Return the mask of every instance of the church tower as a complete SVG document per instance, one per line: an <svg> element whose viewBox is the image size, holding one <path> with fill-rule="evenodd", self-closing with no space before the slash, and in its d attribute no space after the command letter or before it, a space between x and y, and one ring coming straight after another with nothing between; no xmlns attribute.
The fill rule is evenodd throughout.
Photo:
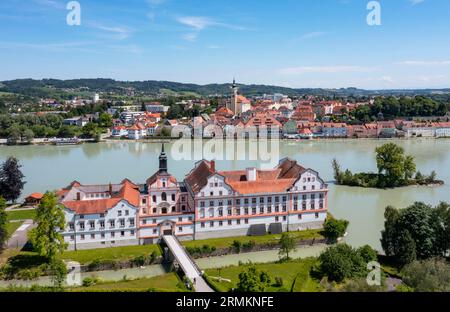
<svg viewBox="0 0 450 312"><path fill-rule="evenodd" d="M239 89L236 83L234 78L233 77L233 82L231 87L232 91L232 95L230 103L230 107L228 107L229 109L233 111L234 115L240 115L241 113L240 105L238 102L238 89Z"/></svg>
<svg viewBox="0 0 450 312"><path fill-rule="evenodd" d="M162 149L161 153L159 157L159 173L167 173L167 155L165 153L164 146L164 142L162 145Z"/></svg>

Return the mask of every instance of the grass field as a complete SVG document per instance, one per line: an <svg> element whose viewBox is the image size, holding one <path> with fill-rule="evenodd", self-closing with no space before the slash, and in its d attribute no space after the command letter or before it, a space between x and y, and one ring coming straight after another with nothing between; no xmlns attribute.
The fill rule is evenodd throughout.
<svg viewBox="0 0 450 312"><path fill-rule="evenodd" d="M186 241L181 243L186 247L201 247L204 245L208 245L217 249L225 248L229 248L234 241L238 241L242 243L246 243L252 241L257 245L263 245L267 244L274 245L278 244L281 234L270 234L272 235L256 236L245 236L233 237L210 239L204 240ZM291 234L297 242L304 240L314 239L318 239L323 238L320 233L321 230L306 230L302 231L290 232L290 236Z"/></svg>
<svg viewBox="0 0 450 312"><path fill-rule="evenodd" d="M11 235L20 227L21 224L22 226L23 222L18 221L16 222L9 222L7 225L7 230L10 236Z"/></svg>
<svg viewBox="0 0 450 312"><path fill-rule="evenodd" d="M132 280L113 282L104 282L88 287L83 287L69 288L68 291L79 292L143 292L147 291L168 292L183 292L187 291L186 287L178 276L174 273L169 273L164 275L147 278Z"/></svg>
<svg viewBox="0 0 450 312"><path fill-rule="evenodd" d="M277 287L273 285L265 290L271 292L286 291L290 291L292 286L294 292L315 292L323 290L318 280L314 279L310 275L311 268L319 261L315 258L305 258L282 263L255 264L257 269L267 272L271 278L272 283L274 283L277 277L282 278L283 282L283 286ZM210 278L213 277L218 277L219 273L218 269L209 269L205 271L211 283L219 290L223 292L228 292L233 288L237 288L239 273L247 269L249 265L223 267L220 270L220 277L231 280L231 283L223 281L221 282Z"/></svg>
<svg viewBox="0 0 450 312"><path fill-rule="evenodd" d="M129 246L108 248L96 249L85 250L71 251L65 251L61 257L61 259L66 260L71 260L76 261L82 264L87 264L92 262L95 260L105 261L106 260L122 260L124 261L133 259L139 256L149 256L152 252L156 251L161 256L161 251L159 245L139 245L137 246Z"/></svg>
<svg viewBox="0 0 450 312"><path fill-rule="evenodd" d="M35 210L19 210L17 211L13 210L11 211L7 211L8 219L11 220L20 220L33 219L35 215Z"/></svg>

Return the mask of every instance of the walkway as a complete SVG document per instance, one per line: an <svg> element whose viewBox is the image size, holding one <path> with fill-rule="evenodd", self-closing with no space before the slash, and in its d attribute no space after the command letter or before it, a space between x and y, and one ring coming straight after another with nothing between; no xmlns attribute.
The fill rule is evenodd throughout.
<svg viewBox="0 0 450 312"><path fill-rule="evenodd" d="M8 242L8 248L17 248L22 249L26 244L28 240L28 231L35 227L35 224L33 224L33 220L25 220L22 225L20 225L17 229L12 235Z"/></svg>
<svg viewBox="0 0 450 312"><path fill-rule="evenodd" d="M194 286L197 292L213 292L213 289L211 289L203 278L202 273L198 267L178 241L174 236L168 235L164 235L163 239L169 249L184 272L187 277L193 282L195 280Z"/></svg>

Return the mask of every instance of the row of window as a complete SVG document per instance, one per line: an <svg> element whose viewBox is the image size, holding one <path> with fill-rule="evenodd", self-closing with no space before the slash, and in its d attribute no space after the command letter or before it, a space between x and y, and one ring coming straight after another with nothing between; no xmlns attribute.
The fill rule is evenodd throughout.
<svg viewBox="0 0 450 312"><path fill-rule="evenodd" d="M142 219L142 221L141 221L143 225L144 225L148 224L147 219ZM186 219L190 222L192 222L194 217L190 216ZM151 221L152 223L150 224L157 224L157 219L152 219ZM186 220L182 218L184 217L179 217L178 220L178 222L182 222Z"/></svg>
<svg viewBox="0 0 450 312"><path fill-rule="evenodd" d="M230 226L235 225L241 225L241 221L242 220L238 219L237 220L217 221L210 221L209 223L209 227L211 228L215 226L216 222L217 222L219 227L226 225ZM274 219L275 222L279 222L282 220L283 222L287 221L287 217L285 216L281 216L283 217L276 216ZM206 222L201 222L201 228L205 228L206 226ZM249 223L249 219L244 219L244 224L248 224ZM315 218L318 219L319 217L319 213L315 213ZM299 214L297 219L301 220L303 216Z"/></svg>
<svg viewBox="0 0 450 312"><path fill-rule="evenodd" d="M252 215L263 214L279 213L281 207L281 212L287 212L287 205L275 205L274 207L270 206L266 207L266 208L262 206L258 207L246 208L234 208L234 215L240 216L242 211L244 215ZM233 216L233 209L229 208L225 210L220 208L216 211L218 212L218 217L223 217L225 212L227 216ZM211 218L215 217L215 211L212 207L208 209L210 219ZM199 213L201 218L206 218L206 209L200 209ZM316 210L316 202L311 202L308 207L312 210ZM293 208L294 211L298 211L299 207L297 203L294 203ZM323 209L324 205L323 201L320 201L318 207L319 209ZM307 210L307 205L304 201L302 204L302 210Z"/></svg>
<svg viewBox="0 0 450 312"><path fill-rule="evenodd" d="M274 197L259 197L259 199L255 197L251 198L245 198L242 200L239 198L235 200L235 205L241 205L242 202L244 205L255 204L258 202L263 204L266 203L271 204L272 202L279 203L281 198L282 203L286 203L287 199L287 196L276 196ZM225 202L229 206L233 206L233 201L230 199ZM224 205L225 201L219 199L218 204L219 207ZM311 194L309 197L312 201L316 199L316 194ZM209 207L215 207L215 201L209 201ZM204 201L200 201L200 207L205 207L207 202ZM301 196L302 200L308 200L308 195L305 194ZM319 193L319 199L324 199L324 193ZM299 197L297 195L293 197L293 201L298 201Z"/></svg>
<svg viewBox="0 0 450 312"><path fill-rule="evenodd" d="M161 192L161 201L167 201L167 195L164 191L162 194ZM153 203L157 203L157 196L155 195L152 196L152 201ZM171 201L175 201L176 199L176 194L171 194ZM142 204L146 204L147 203L147 199L146 198L142 198ZM181 202L185 202L186 200L185 196L182 196L181 198Z"/></svg>
<svg viewBox="0 0 450 312"><path fill-rule="evenodd" d="M129 210L123 210L125 211L119 210L118 209L117 214L120 217L124 215L125 216L129 216L130 214ZM100 218L104 218L106 214L102 213L100 214ZM84 219L85 217L85 216L81 214L80 216L79 214L79 219Z"/></svg>
<svg viewBox="0 0 450 312"><path fill-rule="evenodd" d="M88 235L82 234L80 236L80 240L85 240L88 238L92 240L98 239L99 238L103 239L106 237L105 233L100 233L102 234L92 234ZM120 237L125 237L127 233L125 232L127 231L119 231L121 232L117 232L119 238ZM136 231L133 230L129 231L128 236L135 236L135 232ZM116 236L116 232L110 232L110 237L112 238L116 237ZM71 242L75 240L75 235L71 235L70 238Z"/></svg>
<svg viewBox="0 0 450 312"><path fill-rule="evenodd" d="M97 223L93 220L87 222L87 226L88 224L90 230L95 230L95 223ZM86 224L83 220L78 223L79 230L85 230L86 228ZM111 228L115 228L116 224L116 220L112 219L108 221L110 229ZM131 218L127 220L130 227L134 227L135 225L135 218ZM124 219L119 219L118 222L120 227L125 227L126 225L126 220ZM98 222L100 229L104 229L105 227L105 220L99 220ZM72 222L70 223L69 224L69 229L74 232L75 226L73 222Z"/></svg>
<svg viewBox="0 0 450 312"><path fill-rule="evenodd" d="M165 208L161 208L160 213L163 214L167 214L170 210L172 213L176 213L176 208L177 207L173 206L169 209L164 207ZM158 208L155 207L151 209L152 210L147 210L147 208L142 208L142 214L146 214L150 211L154 214L157 214L158 212ZM186 211L186 207L185 205L181 205L181 211L184 212Z"/></svg>

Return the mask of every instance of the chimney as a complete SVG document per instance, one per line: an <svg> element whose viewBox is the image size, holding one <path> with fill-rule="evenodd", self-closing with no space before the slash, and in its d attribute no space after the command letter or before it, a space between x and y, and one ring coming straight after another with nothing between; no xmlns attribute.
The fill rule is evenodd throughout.
<svg viewBox="0 0 450 312"><path fill-rule="evenodd" d="M257 172L255 167L251 167L253 168L247 168L246 171L246 175L247 181L256 181L256 178Z"/></svg>
<svg viewBox="0 0 450 312"><path fill-rule="evenodd" d="M210 163L210 167L213 172L216 172L215 164L215 160L211 160Z"/></svg>
<svg viewBox="0 0 450 312"><path fill-rule="evenodd" d="M77 199L77 201L80 201L81 200L81 196L80 192L78 192L76 193Z"/></svg>
<svg viewBox="0 0 450 312"><path fill-rule="evenodd" d="M111 197L112 195L112 185L113 184L109 183L109 193Z"/></svg>

